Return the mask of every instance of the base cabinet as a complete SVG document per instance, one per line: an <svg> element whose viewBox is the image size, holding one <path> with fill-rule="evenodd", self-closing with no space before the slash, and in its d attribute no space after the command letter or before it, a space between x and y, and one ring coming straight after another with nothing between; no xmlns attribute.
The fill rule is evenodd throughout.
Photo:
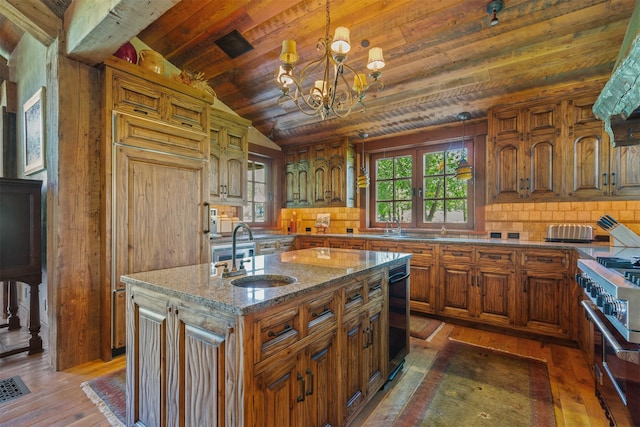
<svg viewBox="0 0 640 427"><path fill-rule="evenodd" d="M255 379L254 416L256 426L272 427L285 426L338 426L334 391L337 386L336 375L336 333L332 332L310 344L307 348L281 361L273 367L257 375Z"/></svg>
<svg viewBox="0 0 640 427"><path fill-rule="evenodd" d="M227 357L233 358L236 353L234 346L228 349L227 342L235 342L233 319L215 315L205 308L171 299L156 292L130 287L127 292L128 297L128 315L132 317L127 325L127 425L164 426L198 425L215 426L232 425L236 416L233 405L227 409L225 402L227 396L235 396L235 385L238 380L225 371Z"/></svg>

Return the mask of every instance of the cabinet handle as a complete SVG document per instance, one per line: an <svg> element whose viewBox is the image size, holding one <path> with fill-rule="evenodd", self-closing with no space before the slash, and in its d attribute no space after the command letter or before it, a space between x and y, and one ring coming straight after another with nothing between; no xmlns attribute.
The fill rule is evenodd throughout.
<svg viewBox="0 0 640 427"><path fill-rule="evenodd" d="M204 202L205 218L205 223L206 225L204 230L204 234L206 234L210 233L210 205L208 202Z"/></svg>
<svg viewBox="0 0 640 427"><path fill-rule="evenodd" d="M367 329L369 329L368 338L369 336L368 346L372 346L373 345L373 341L374 333L373 326Z"/></svg>
<svg viewBox="0 0 640 427"><path fill-rule="evenodd" d="M314 380L313 371L308 367L307 366L306 372L310 379L310 384L309 388L306 392L306 395L313 395L314 385Z"/></svg>
<svg viewBox="0 0 640 427"><path fill-rule="evenodd" d="M477 277L476 275L476 285L481 292L482 286L482 276L478 275Z"/></svg>
<svg viewBox="0 0 640 427"><path fill-rule="evenodd" d="M611 173L611 178L612 180L611 185L614 186L616 185L615 178L616 178L616 174L615 173Z"/></svg>
<svg viewBox="0 0 640 427"><path fill-rule="evenodd" d="M331 310L329 308L325 307L323 307L323 311L319 313L316 312L312 312L312 317L320 317L326 314L331 312Z"/></svg>
<svg viewBox="0 0 640 427"><path fill-rule="evenodd" d="M607 186L608 184L608 179L607 181L608 175L607 173L603 173L603 185Z"/></svg>
<svg viewBox="0 0 640 427"><path fill-rule="evenodd" d="M538 257L536 259L537 262L546 263L553 263L553 259L552 258Z"/></svg>
<svg viewBox="0 0 640 427"><path fill-rule="evenodd" d="M523 190L524 188L524 181L521 177L520 182L520 190Z"/></svg>
<svg viewBox="0 0 640 427"><path fill-rule="evenodd" d="M528 279L525 279L523 283L523 292L526 293L527 293L528 285Z"/></svg>
<svg viewBox="0 0 640 427"><path fill-rule="evenodd" d="M193 127L193 125L189 123L183 122L180 123L184 126Z"/></svg>
<svg viewBox="0 0 640 427"><path fill-rule="evenodd" d="M489 259L498 260L502 259L502 257L498 255L489 255L487 256Z"/></svg>
<svg viewBox="0 0 640 427"><path fill-rule="evenodd" d="M353 302L354 301L358 299L362 299L362 295L361 297L360 293L357 293L352 296L348 297L347 298L347 303Z"/></svg>
<svg viewBox="0 0 640 427"><path fill-rule="evenodd" d="M377 290L381 290L381 285L379 284L378 284L374 285L374 286L370 288L370 292L376 291Z"/></svg>
<svg viewBox="0 0 640 427"><path fill-rule="evenodd" d="M284 328L279 332L274 332L271 330L268 331L268 336L271 337L278 337L292 330L292 329L291 325L287 324L285 324Z"/></svg>
<svg viewBox="0 0 640 427"><path fill-rule="evenodd" d="M530 189L529 182L529 178L527 178L526 181L526 189L528 190Z"/></svg>
<svg viewBox="0 0 640 427"><path fill-rule="evenodd" d="M149 112L140 109L136 109L134 108L133 110L134 112L143 114L147 115L148 113Z"/></svg>
<svg viewBox="0 0 640 427"><path fill-rule="evenodd" d="M464 253L458 252L452 252L452 254L451 252L452 256L460 257L464 256Z"/></svg>
<svg viewBox="0 0 640 427"><path fill-rule="evenodd" d="M302 402L305 400L306 388L305 380L303 376L298 372L297 375L297 380L301 382L301 395L296 398L297 402Z"/></svg>

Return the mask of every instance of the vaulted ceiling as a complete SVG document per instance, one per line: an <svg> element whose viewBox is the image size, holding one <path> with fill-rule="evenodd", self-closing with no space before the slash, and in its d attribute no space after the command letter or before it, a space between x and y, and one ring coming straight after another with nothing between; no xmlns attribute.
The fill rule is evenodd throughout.
<svg viewBox="0 0 640 427"><path fill-rule="evenodd" d="M324 120L298 112L292 102L277 105L280 90L275 80L282 39L296 39L301 66L317 57L316 42L325 32L325 0L182 0L137 34L140 39L179 68L203 73L221 101L252 122L257 129L281 146L307 140L324 140L344 136L354 137L365 131L372 137L416 132L423 128L455 122L460 111L470 111L472 119L484 118L490 106L512 102L522 93L532 98L568 86L602 87L613 69L636 0L505 0L503 10L498 13L499 25L491 26L487 8L488 0L332 0L331 5L331 32L339 25L351 29L352 52L348 55L347 63L364 72L368 48L362 47L363 41L383 49L387 64L383 71L384 91L367 93L365 113L354 112L346 119L331 118ZM235 58L228 57L214 41L236 29L254 48ZM12 50L20 33L19 25L0 16L0 54L6 57ZM72 0L27 0L44 3L56 16L62 17ZM4 4L19 0L0 0L0 13Z"/></svg>

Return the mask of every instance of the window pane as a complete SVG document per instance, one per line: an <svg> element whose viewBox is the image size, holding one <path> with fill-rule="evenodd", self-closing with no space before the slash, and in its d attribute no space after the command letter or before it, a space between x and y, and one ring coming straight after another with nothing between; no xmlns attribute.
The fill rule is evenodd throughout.
<svg viewBox="0 0 640 427"><path fill-rule="evenodd" d="M445 221L444 208L444 202L441 200L425 200L424 217L423 222L443 223Z"/></svg>
<svg viewBox="0 0 640 427"><path fill-rule="evenodd" d="M403 157L399 157L395 159L395 178L411 178L413 170L412 164L413 165L412 156L405 156Z"/></svg>
<svg viewBox="0 0 640 427"><path fill-rule="evenodd" d="M396 204L396 213L395 217L400 219L400 221L404 223L412 221L412 202L408 201L404 202L400 202Z"/></svg>
<svg viewBox="0 0 640 427"><path fill-rule="evenodd" d="M434 178L426 178L424 182L424 195L425 199L442 198L444 193L444 178L440 177L436 177Z"/></svg>
<svg viewBox="0 0 640 427"><path fill-rule="evenodd" d="M444 152L435 152L433 153L428 153L423 156L424 162L424 175L426 176L441 175L444 171Z"/></svg>
<svg viewBox="0 0 640 427"><path fill-rule="evenodd" d="M376 173L377 179L389 179L393 178L393 159L381 159L376 162Z"/></svg>
<svg viewBox="0 0 640 427"><path fill-rule="evenodd" d="M393 199L393 182L389 181L382 182L378 182L376 187L377 189L376 199L380 201L388 201Z"/></svg>
<svg viewBox="0 0 640 427"><path fill-rule="evenodd" d="M254 222L264 222L265 220L265 214L264 216L265 208L265 204L263 203L255 203L255 217Z"/></svg>
<svg viewBox="0 0 640 427"><path fill-rule="evenodd" d="M467 190L468 188L467 181L462 181L455 178L455 174L450 176L447 176L446 181L446 198L467 198Z"/></svg>
<svg viewBox="0 0 640 427"><path fill-rule="evenodd" d="M381 222L390 221L392 217L392 202L380 202L376 204L376 221Z"/></svg>
<svg viewBox="0 0 640 427"><path fill-rule="evenodd" d="M396 183L395 200L411 200L412 196L412 191L411 180L397 180Z"/></svg>
<svg viewBox="0 0 640 427"><path fill-rule="evenodd" d="M446 221L449 223L465 223L467 220L467 203L466 199L464 200L461 199L457 200L448 200L446 203Z"/></svg>

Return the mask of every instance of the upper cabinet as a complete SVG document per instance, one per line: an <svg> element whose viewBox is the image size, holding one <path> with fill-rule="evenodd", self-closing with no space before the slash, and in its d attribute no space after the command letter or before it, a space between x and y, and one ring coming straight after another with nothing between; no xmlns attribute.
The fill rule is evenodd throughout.
<svg viewBox="0 0 640 427"><path fill-rule="evenodd" d="M236 115L212 108L210 116L210 202L214 204L237 206L243 206L247 201L248 133L250 122Z"/></svg>
<svg viewBox="0 0 640 427"><path fill-rule="evenodd" d="M309 144L285 149L285 167L284 174L286 187L284 205L288 207L322 207L326 206L347 207L355 207L355 154L353 145L346 138L340 141L318 144Z"/></svg>
<svg viewBox="0 0 640 427"><path fill-rule="evenodd" d="M489 113L489 131L487 147L487 199L489 203L506 202L588 200L625 196L623 197L640 197L640 163L638 159L640 152L636 146L613 148L601 122L593 115L592 106L598 94L583 94L572 98L525 105L497 107Z"/></svg>

